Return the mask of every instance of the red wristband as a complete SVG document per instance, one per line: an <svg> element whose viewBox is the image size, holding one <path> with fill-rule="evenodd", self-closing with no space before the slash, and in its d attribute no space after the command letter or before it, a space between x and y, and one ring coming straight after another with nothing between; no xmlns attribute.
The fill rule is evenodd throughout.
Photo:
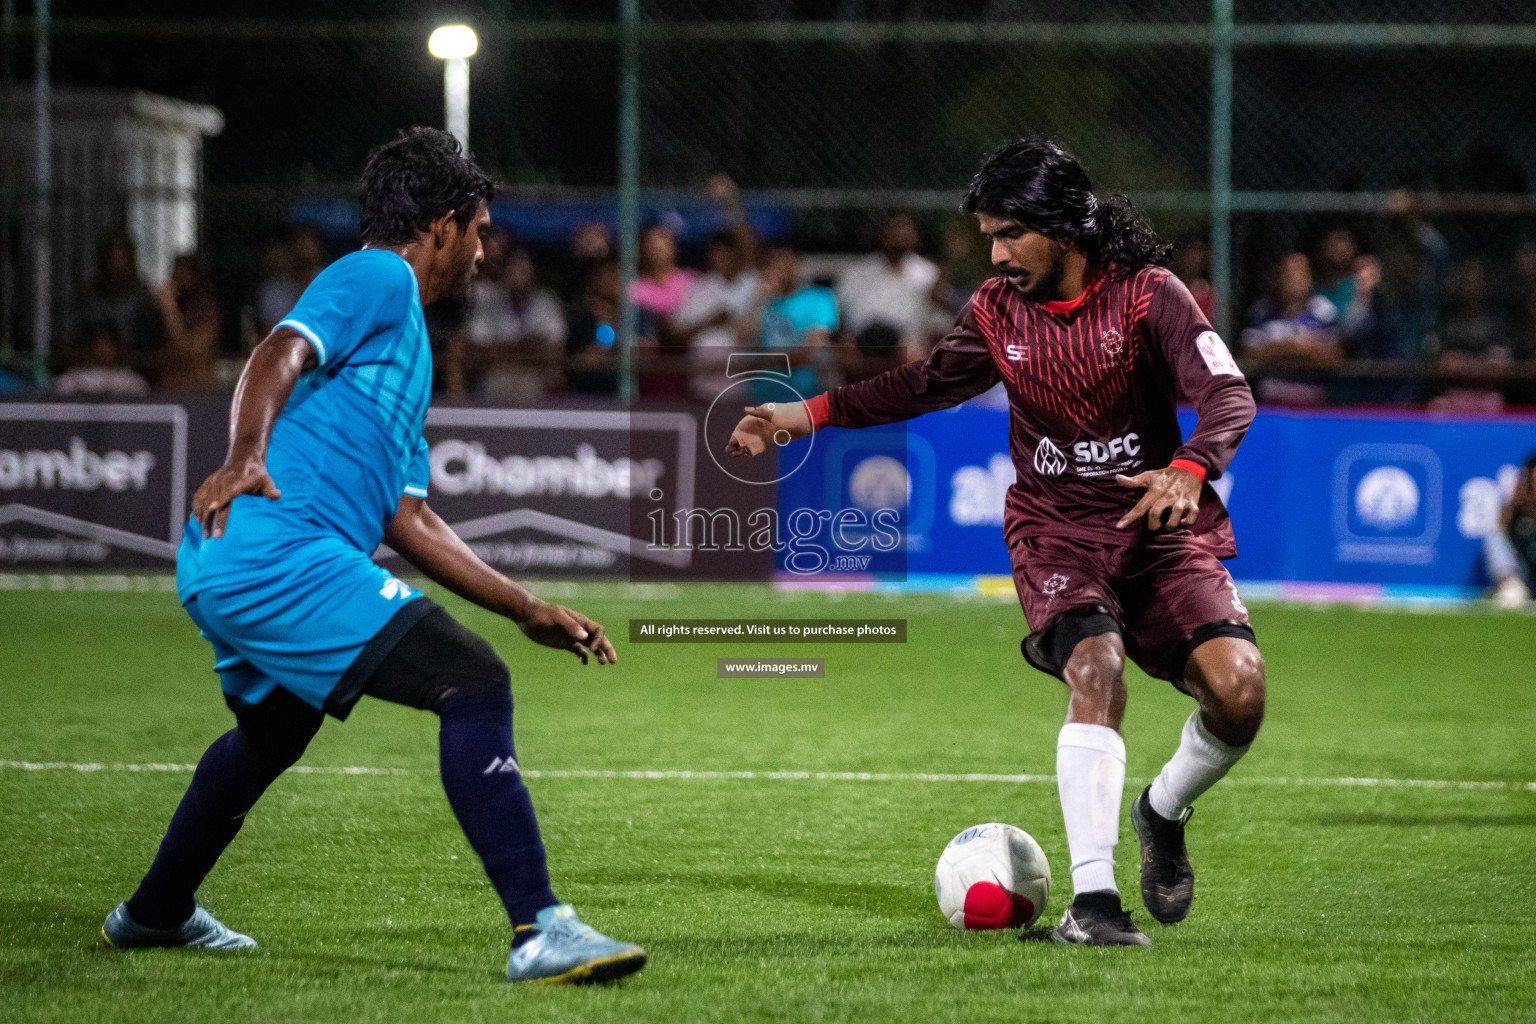
<svg viewBox="0 0 1536 1024"><path fill-rule="evenodd" d="M827 423L829 416L829 400L826 392L802 401L810 419L813 432L822 429Z"/></svg>
<svg viewBox="0 0 1536 1024"><path fill-rule="evenodd" d="M1194 475L1199 480L1203 482L1206 476L1206 468L1199 464L1190 460L1182 459L1176 459L1169 463L1170 468L1178 468L1186 471Z"/></svg>

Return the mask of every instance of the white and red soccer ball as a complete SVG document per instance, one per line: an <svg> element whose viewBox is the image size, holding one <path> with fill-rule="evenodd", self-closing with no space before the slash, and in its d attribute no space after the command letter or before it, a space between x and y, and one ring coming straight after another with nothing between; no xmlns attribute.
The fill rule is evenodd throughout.
<svg viewBox="0 0 1536 1024"><path fill-rule="evenodd" d="M1036 921L1047 905L1051 882L1050 869L1043 850L1029 834L1014 826L1001 823L985 823L967 828L952 839L939 858L935 875L935 891L941 912L955 928L973 930L1027 927Z"/></svg>

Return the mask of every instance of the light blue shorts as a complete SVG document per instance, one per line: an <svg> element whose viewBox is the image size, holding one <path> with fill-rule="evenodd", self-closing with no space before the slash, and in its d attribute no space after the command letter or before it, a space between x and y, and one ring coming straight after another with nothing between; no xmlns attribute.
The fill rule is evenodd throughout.
<svg viewBox="0 0 1536 1024"><path fill-rule="evenodd" d="M313 546L305 563L275 566L271 574L258 580L207 584L183 603L190 616L215 649L215 668L227 697L248 704L259 704L278 686L340 719L346 717L373 671L408 629L438 606L355 549L339 544Z"/></svg>

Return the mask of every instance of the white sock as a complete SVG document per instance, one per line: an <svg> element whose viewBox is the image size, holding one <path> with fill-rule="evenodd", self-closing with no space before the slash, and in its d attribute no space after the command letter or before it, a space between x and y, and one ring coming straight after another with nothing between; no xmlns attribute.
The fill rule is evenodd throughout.
<svg viewBox="0 0 1536 1024"><path fill-rule="evenodd" d="M1114 877L1113 849L1118 840L1120 810L1125 779L1125 745L1117 731L1104 726L1069 722L1062 727L1058 740L1057 773L1060 798L1071 857L1071 871L1074 893L1108 890L1118 892Z"/></svg>
<svg viewBox="0 0 1536 1024"><path fill-rule="evenodd" d="M1248 750L1249 746L1234 747L1223 742L1208 731L1197 708L1189 717L1183 728L1179 747L1151 785L1149 798L1152 809L1163 818L1173 819L1180 817L1192 802L1219 781Z"/></svg>

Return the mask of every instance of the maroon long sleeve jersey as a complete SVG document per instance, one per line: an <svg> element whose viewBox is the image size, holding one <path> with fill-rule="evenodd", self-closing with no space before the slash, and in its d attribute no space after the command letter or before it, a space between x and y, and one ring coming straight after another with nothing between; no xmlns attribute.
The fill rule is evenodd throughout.
<svg viewBox="0 0 1536 1024"><path fill-rule="evenodd" d="M1017 476L1006 497L1004 529L1008 544L1025 535L1075 538L1097 545L1130 546L1148 537L1144 522L1118 531L1114 525L1145 493L1116 484L1115 475L1165 467L1177 459L1197 464L1205 472L1200 511L1192 531L1224 558L1236 553L1226 509L1208 483L1224 471L1255 414L1247 381L1183 284L1168 271L1153 266L1129 275L1100 272L1075 300L1043 303L1025 300L1005 277L987 280L962 312L952 330L927 358L826 394L825 424L849 428L891 423L956 405L1003 382L1010 400L1010 451ZM1194 404L1199 417L1191 438L1182 439L1175 404L1180 397Z"/></svg>

